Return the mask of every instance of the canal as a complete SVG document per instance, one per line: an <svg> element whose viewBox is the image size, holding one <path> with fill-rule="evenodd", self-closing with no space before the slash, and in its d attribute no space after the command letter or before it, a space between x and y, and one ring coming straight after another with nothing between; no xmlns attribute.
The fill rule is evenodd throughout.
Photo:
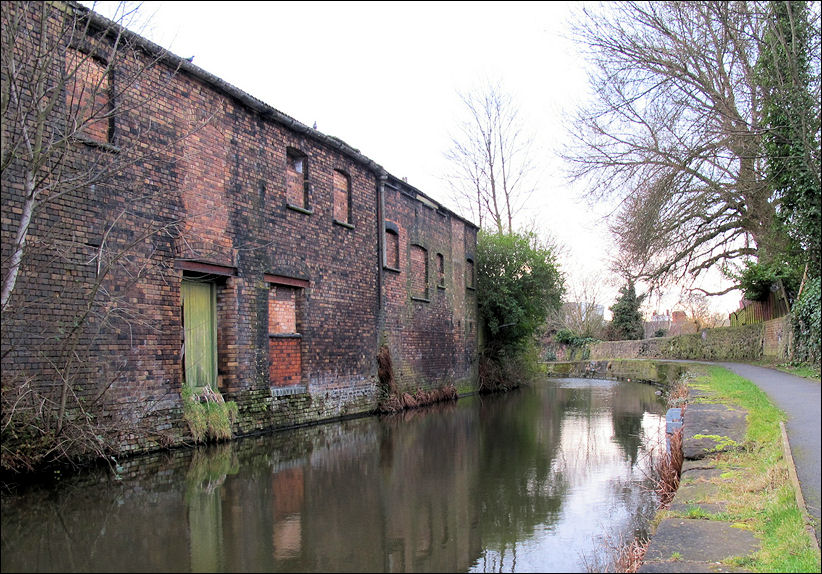
<svg viewBox="0 0 822 574"><path fill-rule="evenodd" d="M664 444L665 406L654 386L624 381L585 379L548 379L503 395L462 397L459 401L395 415L361 418L253 437L208 447L142 456L123 462L117 475L103 468L2 493L2 571L120 572L323 571L368 572L581 572L604 569L613 547L640 534L654 514L656 499L648 480L649 458Z"/></svg>

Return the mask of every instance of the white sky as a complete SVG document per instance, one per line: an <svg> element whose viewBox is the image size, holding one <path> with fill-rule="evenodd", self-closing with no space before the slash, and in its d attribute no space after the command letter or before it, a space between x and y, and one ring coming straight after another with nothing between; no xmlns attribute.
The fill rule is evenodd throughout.
<svg viewBox="0 0 822 574"><path fill-rule="evenodd" d="M444 156L464 110L458 94L495 81L512 97L527 128L534 133L534 155L542 176L526 220L536 220L540 229L566 247L560 262L572 285L589 276L600 288L600 301L607 309L614 301L618 287L606 266L614 248L602 218L604 206L589 206L578 198L582 190L568 183L557 153L569 139L562 122L588 94L584 63L568 38L568 19L577 2L168 2L145 1L139 11L139 23L129 27L183 58L194 57L193 63L303 123L342 140L437 201L458 212L443 180L450 168ZM728 312L737 308L739 293L712 300L714 310ZM115 2L97 2L94 9L110 18ZM661 303L660 309L672 308L677 297Z"/></svg>

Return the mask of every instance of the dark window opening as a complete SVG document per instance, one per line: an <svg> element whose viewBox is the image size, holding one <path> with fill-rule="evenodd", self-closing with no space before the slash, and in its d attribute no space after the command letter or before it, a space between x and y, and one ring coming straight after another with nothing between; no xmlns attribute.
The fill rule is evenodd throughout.
<svg viewBox="0 0 822 574"><path fill-rule="evenodd" d="M309 193L310 189L309 176L309 164L307 156L298 150L290 148L287 151L286 182L286 199L287 205L295 207L302 210L310 210L310 200Z"/></svg>

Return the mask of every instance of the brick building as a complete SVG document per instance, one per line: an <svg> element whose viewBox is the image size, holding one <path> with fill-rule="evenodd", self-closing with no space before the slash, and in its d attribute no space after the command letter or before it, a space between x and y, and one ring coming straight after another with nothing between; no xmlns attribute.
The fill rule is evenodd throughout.
<svg viewBox="0 0 822 574"><path fill-rule="evenodd" d="M118 430L116 440L125 452L178 443L187 437L180 397L184 385L213 387L239 406L238 434L373 411L379 399L376 356L381 344L389 347L401 391L453 383L461 390L472 389L476 378L477 322L473 261L477 229L340 140L306 126L188 62L74 4L56 10L51 3L4 3L4 26L15 17L27 42L56 45L46 80L60 96L46 118L45 131L59 141L62 186L39 194L14 290L3 312L3 395L25 396L27 390L56 404L81 405L88 414ZM9 276L22 216L30 210L30 158L22 154L4 168L2 184L2 249L4 286ZM19 125L4 116L3 139L20 139L23 124L36 127L28 117ZM24 88L17 97L25 108L34 91ZM4 71L4 88L17 85ZM76 31L63 43L67 27ZM35 33L45 19L44 34Z"/></svg>

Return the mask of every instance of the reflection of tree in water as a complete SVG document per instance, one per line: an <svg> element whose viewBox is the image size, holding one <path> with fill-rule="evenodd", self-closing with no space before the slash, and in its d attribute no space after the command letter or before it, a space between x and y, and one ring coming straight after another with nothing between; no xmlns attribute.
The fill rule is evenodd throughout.
<svg viewBox="0 0 822 574"><path fill-rule="evenodd" d="M568 483L560 470L563 465L553 465L560 440L563 406L562 401L544 401L525 388L502 397L492 396L484 398L480 411L480 452L478 470L478 502L481 508L480 525L483 544L486 548L495 549L501 553L531 535L539 524L551 525L556 521Z"/></svg>
<svg viewBox="0 0 822 574"><path fill-rule="evenodd" d="M115 570L179 571L202 569L241 571L467 571L481 559L480 567L509 566L515 552L523 561L525 541L534 540L541 530L561 527L580 475L625 446L609 448L612 424L635 434L636 420L617 420L622 412L636 419L642 405L654 403L653 386L639 400L614 398L616 417L612 420L605 387L583 381L567 387L547 385L494 396L467 398L400 415L357 419L290 430L197 449L123 463L122 480L103 484L98 476L72 488L28 503L21 511L3 499L3 571L26 570L6 548L30 547L25 553L49 557L51 570L100 570L100 562ZM613 484L616 511L628 513L645 503L627 480ZM95 548L95 562L90 561L89 548Z"/></svg>
<svg viewBox="0 0 822 574"><path fill-rule="evenodd" d="M614 441L630 459L632 465L636 463L641 445L648 439L644 435L643 423L644 413L648 412L662 415L665 411L663 400L655 394L657 389L652 385L637 383L621 382L613 393L611 408Z"/></svg>

